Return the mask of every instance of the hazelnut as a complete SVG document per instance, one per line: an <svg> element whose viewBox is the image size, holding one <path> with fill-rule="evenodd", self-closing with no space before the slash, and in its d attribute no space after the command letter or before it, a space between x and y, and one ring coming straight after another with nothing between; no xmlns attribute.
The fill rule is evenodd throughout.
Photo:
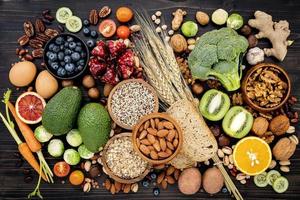
<svg viewBox="0 0 300 200"><path fill-rule="evenodd" d="M253 35L249 35L248 39L249 47L249 48L253 48L253 47L257 46L258 43L258 39Z"/></svg>
<svg viewBox="0 0 300 200"><path fill-rule="evenodd" d="M170 40L170 44L174 51L174 52L181 53L187 50L187 42L185 38L180 34L176 34L172 36Z"/></svg>
<svg viewBox="0 0 300 200"><path fill-rule="evenodd" d="M242 35L247 36L251 34L252 30L252 29L249 25L245 25L240 29L242 30L240 30Z"/></svg>
<svg viewBox="0 0 300 200"><path fill-rule="evenodd" d="M281 161L289 160L290 158L294 153L296 149L296 145L293 141L286 137L285 137L281 139L280 139L273 148L272 151L273 154L277 161L278 160L283 160Z"/></svg>
<svg viewBox="0 0 300 200"><path fill-rule="evenodd" d="M200 95L204 90L203 86L199 83L194 83L192 86L192 92L197 95Z"/></svg>
<svg viewBox="0 0 300 200"><path fill-rule="evenodd" d="M277 116L271 120L269 127L270 131L274 133L274 134L278 136L283 134L287 132L286 131L289 129L290 123L289 118L287 116L283 115L279 115Z"/></svg>
<svg viewBox="0 0 300 200"><path fill-rule="evenodd" d="M230 139L226 136L224 134L220 134L222 135L218 138L218 145L222 147L227 146L229 146L230 142Z"/></svg>
<svg viewBox="0 0 300 200"><path fill-rule="evenodd" d="M74 83L73 80L63 80L61 83L63 87L66 87L73 86Z"/></svg>
<svg viewBox="0 0 300 200"><path fill-rule="evenodd" d="M97 89L99 88L97 88L93 87L95 88L90 88L88 91L88 96L93 99L95 99L99 98L100 94L99 90Z"/></svg>
<svg viewBox="0 0 300 200"><path fill-rule="evenodd" d="M199 10L196 14L196 19L199 24L204 26L205 24L206 26L209 22L209 15L208 17L207 13L200 11Z"/></svg>
<svg viewBox="0 0 300 200"><path fill-rule="evenodd" d="M108 97L110 93L114 86L110 84L106 83L104 86L103 92L105 97Z"/></svg>
<svg viewBox="0 0 300 200"><path fill-rule="evenodd" d="M89 89L90 88L94 87L95 86L95 82L94 78L90 75L85 75L83 78L82 82L83 86Z"/></svg>
<svg viewBox="0 0 300 200"><path fill-rule="evenodd" d="M261 136L265 134L268 128L269 124L269 122L263 117L258 117L254 120L251 131L258 136Z"/></svg>

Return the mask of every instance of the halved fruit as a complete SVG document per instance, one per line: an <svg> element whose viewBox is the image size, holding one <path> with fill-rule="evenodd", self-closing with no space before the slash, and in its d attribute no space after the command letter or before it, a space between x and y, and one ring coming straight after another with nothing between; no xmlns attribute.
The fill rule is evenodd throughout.
<svg viewBox="0 0 300 200"><path fill-rule="evenodd" d="M267 172L262 172L264 173L259 174L254 177L254 182L257 187L266 187L268 185L267 176Z"/></svg>
<svg viewBox="0 0 300 200"><path fill-rule="evenodd" d="M284 177L280 177L278 178L274 181L273 186L274 191L278 193L282 193L286 191L288 188L289 184L288 180Z"/></svg>
<svg viewBox="0 0 300 200"><path fill-rule="evenodd" d="M82 22L80 18L76 16L72 16L68 18L66 22L66 27L68 30L69 31L75 33L81 30L82 26Z"/></svg>
<svg viewBox="0 0 300 200"><path fill-rule="evenodd" d="M59 8L56 12L56 18L59 23L66 23L67 19L72 16L72 11L67 7L63 7Z"/></svg>
<svg viewBox="0 0 300 200"><path fill-rule="evenodd" d="M212 121L216 121L221 120L229 109L230 107L230 100L227 94L224 93L220 91L213 89L211 89L206 92L201 99L199 106L200 111L203 116L207 119L211 120Z"/></svg>
<svg viewBox="0 0 300 200"><path fill-rule="evenodd" d="M107 20L103 20L100 24L98 28L99 32L105 37L108 38L114 35L116 31L116 24L113 20L109 19L105 19Z"/></svg>
<svg viewBox="0 0 300 200"><path fill-rule="evenodd" d="M252 176L257 175L262 173L267 169L270 164L272 157L271 149L270 148L268 144L263 140L257 137L251 136L250 137L246 137L239 141L234 149L233 154L234 163L238 170L239 170L248 175Z"/></svg>
<svg viewBox="0 0 300 200"><path fill-rule="evenodd" d="M281 175L278 171L274 170L270 170L268 173L266 179L267 177L267 180L268 184L272 186L277 178L281 177Z"/></svg>
<svg viewBox="0 0 300 200"><path fill-rule="evenodd" d="M240 106L234 106L227 112L222 122L222 126L225 133L232 137L237 138L241 138L248 134L252 127L253 122L253 118L252 114L242 107Z"/></svg>
<svg viewBox="0 0 300 200"><path fill-rule="evenodd" d="M38 94L34 92L26 92L21 95L18 98L15 105L16 109L17 116L25 123L28 124L35 124L39 123L42 119L42 113L46 105L46 103L44 99Z"/></svg>

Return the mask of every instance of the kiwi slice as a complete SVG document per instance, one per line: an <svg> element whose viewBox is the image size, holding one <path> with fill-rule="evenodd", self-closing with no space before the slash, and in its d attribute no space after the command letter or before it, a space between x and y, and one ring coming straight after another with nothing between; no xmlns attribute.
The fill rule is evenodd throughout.
<svg viewBox="0 0 300 200"><path fill-rule="evenodd" d="M257 187L266 187L268 185L267 176L267 172L264 172L255 176L254 177L254 182Z"/></svg>
<svg viewBox="0 0 300 200"><path fill-rule="evenodd" d="M267 178L268 184L272 186L276 179L280 177L281 177L281 175L278 171L274 170L270 170L267 175Z"/></svg>
<svg viewBox="0 0 300 200"><path fill-rule="evenodd" d="M232 137L237 138L241 138L248 134L251 129L253 122L253 118L252 114L242 107L240 106L232 106L226 114L222 122L222 126L225 133Z"/></svg>
<svg viewBox="0 0 300 200"><path fill-rule="evenodd" d="M203 96L200 102L199 107L201 114L207 119L212 121L216 121L221 120L229 109L230 107L230 100L227 94L224 93L215 89L211 89L206 92Z"/></svg>
<svg viewBox="0 0 300 200"><path fill-rule="evenodd" d="M284 177L280 177L278 178L274 181L273 186L274 191L278 193L282 193L286 191L288 188L289 184L288 180Z"/></svg>

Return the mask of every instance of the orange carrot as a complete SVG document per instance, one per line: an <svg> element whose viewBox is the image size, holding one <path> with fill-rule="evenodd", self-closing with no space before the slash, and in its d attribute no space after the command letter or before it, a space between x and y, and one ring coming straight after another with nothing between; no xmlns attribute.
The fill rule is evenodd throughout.
<svg viewBox="0 0 300 200"><path fill-rule="evenodd" d="M19 152L20 152L23 157L34 169L37 173L40 173L40 166L36 159L32 153L30 149L26 143L22 143L18 145ZM44 180L47 181L47 179L44 173L42 172L41 171L41 175Z"/></svg>
<svg viewBox="0 0 300 200"><path fill-rule="evenodd" d="M14 105L10 102L8 100L8 106L10 111L15 119L16 122L28 146L32 152L36 152L40 151L42 146L41 145L39 141L35 138L34 133L30 127L22 121L20 119L17 115L16 112Z"/></svg>

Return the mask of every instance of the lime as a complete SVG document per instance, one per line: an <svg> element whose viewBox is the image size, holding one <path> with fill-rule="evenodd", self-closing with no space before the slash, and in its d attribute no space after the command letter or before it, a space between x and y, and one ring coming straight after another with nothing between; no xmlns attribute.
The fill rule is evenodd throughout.
<svg viewBox="0 0 300 200"><path fill-rule="evenodd" d="M273 186L274 191L278 192L276 193L281 193L285 192L288 188L289 184L288 180L284 177L280 177L278 178L274 181Z"/></svg>
<svg viewBox="0 0 300 200"><path fill-rule="evenodd" d="M268 172L267 175L267 180L268 184L272 186L276 179L280 177L281 175L278 171L274 170L272 170Z"/></svg>
<svg viewBox="0 0 300 200"><path fill-rule="evenodd" d="M72 16L68 18L66 22L66 27L69 31L74 33L79 31L82 27L82 22L80 18L76 16Z"/></svg>
<svg viewBox="0 0 300 200"><path fill-rule="evenodd" d="M65 7L62 7L58 9L56 13L56 18L59 23L66 23L67 19L71 17L72 16L72 12L69 8Z"/></svg>
<svg viewBox="0 0 300 200"><path fill-rule="evenodd" d="M268 185L267 176L267 172L264 172L255 176L254 177L254 182L257 187L266 187Z"/></svg>

